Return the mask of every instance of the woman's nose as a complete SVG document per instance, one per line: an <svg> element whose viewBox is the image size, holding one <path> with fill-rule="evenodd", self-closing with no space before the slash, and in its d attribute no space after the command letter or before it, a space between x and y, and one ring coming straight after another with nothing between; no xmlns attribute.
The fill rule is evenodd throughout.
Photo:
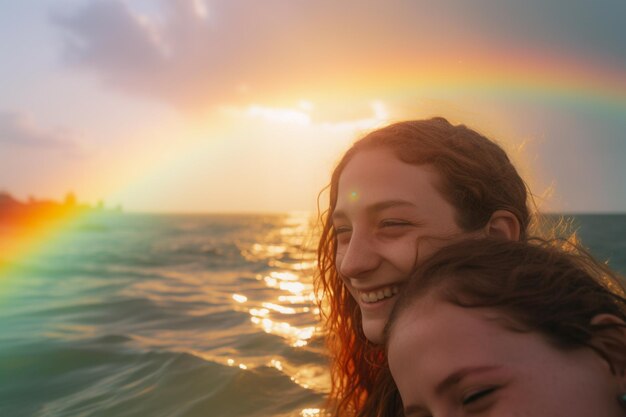
<svg viewBox="0 0 626 417"><path fill-rule="evenodd" d="M342 276L350 278L358 278L364 274L375 269L379 262L379 256L372 242L366 237L355 234L350 240L342 256L338 256L338 270Z"/></svg>

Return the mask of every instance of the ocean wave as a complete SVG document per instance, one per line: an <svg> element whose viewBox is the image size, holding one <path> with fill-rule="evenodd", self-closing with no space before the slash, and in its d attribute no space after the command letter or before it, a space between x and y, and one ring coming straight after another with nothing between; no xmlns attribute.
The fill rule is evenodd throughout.
<svg viewBox="0 0 626 417"><path fill-rule="evenodd" d="M321 402L322 394L302 387L286 374L271 366L263 366L247 369L201 358L190 353L165 351L138 351L126 348L120 349L129 339L122 335L107 335L86 343L69 345L65 344L29 345L0 355L3 370L11 373L11 381L0 383L1 415L19 416L24 415L53 417L70 416L195 416L218 415L241 416L266 416ZM286 401L276 402L274 395L283 394Z"/></svg>

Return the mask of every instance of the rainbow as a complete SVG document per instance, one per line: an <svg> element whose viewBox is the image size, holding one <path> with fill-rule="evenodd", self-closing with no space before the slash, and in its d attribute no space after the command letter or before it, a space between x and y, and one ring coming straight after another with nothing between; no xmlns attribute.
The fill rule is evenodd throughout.
<svg viewBox="0 0 626 417"><path fill-rule="evenodd" d="M359 75L350 74L333 78L326 87L334 93L326 95L319 91L311 94L322 101L327 100L349 101L379 99L384 102L423 98L442 97L452 101L461 96L465 97L472 96L476 101L488 96L511 100L522 99L531 99L560 104L576 103L593 106L596 110L622 113L626 112L626 72L602 63L583 60L558 57L543 51L529 51L523 54L518 51L496 54L475 50L463 53L471 60L459 59L453 60L448 57L427 55L416 59L391 60L370 70L359 71ZM43 249L58 242L69 225L86 214L81 211L70 211L57 215L52 222L45 221L47 214L41 213L11 224L0 229L0 296L7 291L12 282L12 272L23 260L37 256ZM191 147L210 146L206 141L196 140L175 154L146 166L132 179L128 179L122 189L137 189L149 179L160 175L169 167L193 154ZM306 97L307 91L292 92L295 97Z"/></svg>
<svg viewBox="0 0 626 417"><path fill-rule="evenodd" d="M57 205L43 210L34 210L22 213L13 213L8 219L4 217L0 223L0 298L10 295L11 291L16 290L19 285L15 276L26 260L35 259L48 249L58 244L71 226L81 219L91 215L91 211L84 208L68 208L61 205Z"/></svg>
<svg viewBox="0 0 626 417"><path fill-rule="evenodd" d="M382 100L404 98L446 98L452 101L459 96L469 95L478 100L485 97L499 97L512 100L521 99L549 100L558 104L575 103L599 105L604 109L612 108L623 111L626 106L626 73L623 69L606 63L587 59L559 56L549 51L496 51L476 48L472 50L465 49L461 58L451 59L448 52L443 55L433 51L411 60L391 60L386 62L383 68L362 69L357 77L349 75L334 86L341 91L353 91L352 97L376 97Z"/></svg>

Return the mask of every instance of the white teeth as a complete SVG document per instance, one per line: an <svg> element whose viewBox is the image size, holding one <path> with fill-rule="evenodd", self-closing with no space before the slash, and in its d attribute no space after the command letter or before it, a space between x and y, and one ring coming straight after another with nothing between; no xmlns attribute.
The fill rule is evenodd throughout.
<svg viewBox="0 0 626 417"><path fill-rule="evenodd" d="M372 303L391 297L399 292L399 287L395 286L390 286L376 291L368 292L360 292L360 298L362 302L368 303Z"/></svg>

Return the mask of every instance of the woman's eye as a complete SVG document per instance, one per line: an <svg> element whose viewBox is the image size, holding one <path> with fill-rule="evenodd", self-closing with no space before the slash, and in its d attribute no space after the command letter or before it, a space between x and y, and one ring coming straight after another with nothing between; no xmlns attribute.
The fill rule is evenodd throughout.
<svg viewBox="0 0 626 417"><path fill-rule="evenodd" d="M491 387L489 388L480 390L472 392L468 395L463 398L462 403L464 406L472 404L488 396L496 391L497 387Z"/></svg>
<svg viewBox="0 0 626 417"><path fill-rule="evenodd" d="M392 219L388 220L384 220L379 223L383 227L405 226L406 226L410 224L410 223L403 220Z"/></svg>
<svg viewBox="0 0 626 417"><path fill-rule="evenodd" d="M349 242L351 234L351 228L346 226L340 226L338 227L334 227L334 234L335 238L339 244L347 244L347 242Z"/></svg>
<svg viewBox="0 0 626 417"><path fill-rule="evenodd" d="M337 235L343 234L349 232L350 232L350 228L345 226L340 226L338 227L334 227L334 234Z"/></svg>

